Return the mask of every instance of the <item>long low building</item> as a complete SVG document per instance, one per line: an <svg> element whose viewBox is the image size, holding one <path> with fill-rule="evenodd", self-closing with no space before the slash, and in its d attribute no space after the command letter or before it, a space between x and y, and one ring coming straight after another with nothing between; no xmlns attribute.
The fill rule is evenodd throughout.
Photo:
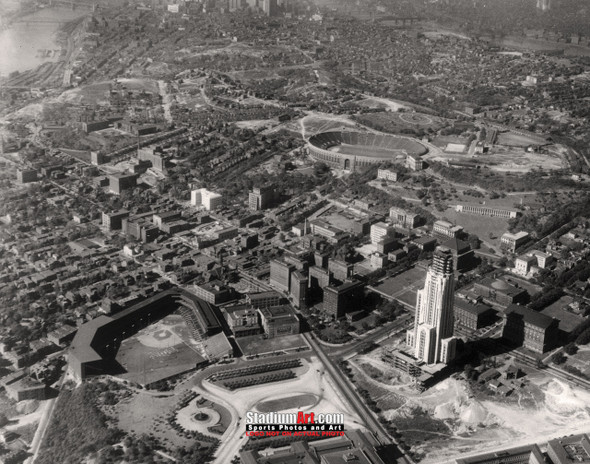
<svg viewBox="0 0 590 464"><path fill-rule="evenodd" d="M541 451L537 445L533 444L484 454L473 457L457 459L456 464L534 464L545 464L546 462Z"/></svg>
<svg viewBox="0 0 590 464"><path fill-rule="evenodd" d="M459 204L455 207L457 212L478 215L504 218L509 219L518 217L519 210L498 208L489 206L475 205L463 204Z"/></svg>
<svg viewBox="0 0 590 464"><path fill-rule="evenodd" d="M196 339L200 341L221 331L222 327L219 319L213 307L206 302L186 291L178 288L173 288L160 293L112 316L100 316L79 327L73 340L68 354L69 370L77 380L81 381L92 375L103 375L111 371L116 366L115 357L119 348L121 341L133 335L144 328L181 308L188 318L187 322Z"/></svg>

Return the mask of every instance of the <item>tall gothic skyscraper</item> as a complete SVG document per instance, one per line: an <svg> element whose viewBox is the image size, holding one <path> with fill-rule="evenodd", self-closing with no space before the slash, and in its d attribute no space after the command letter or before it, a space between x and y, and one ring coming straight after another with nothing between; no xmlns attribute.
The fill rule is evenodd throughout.
<svg viewBox="0 0 590 464"><path fill-rule="evenodd" d="M454 317L453 313L454 297L454 286L453 257L451 251L445 247L438 247L434 253L433 260L427 272L424 288L417 291L417 298L414 329L407 331L406 343L413 351L414 357L427 364L448 363L455 357L456 341L453 337Z"/></svg>

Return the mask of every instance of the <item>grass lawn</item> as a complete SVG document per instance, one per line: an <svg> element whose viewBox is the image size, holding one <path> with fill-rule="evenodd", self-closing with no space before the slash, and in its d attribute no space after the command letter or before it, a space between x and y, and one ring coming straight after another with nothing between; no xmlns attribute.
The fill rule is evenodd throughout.
<svg viewBox="0 0 590 464"><path fill-rule="evenodd" d="M442 215L451 222L463 226L466 232L477 235L481 239L499 248L500 244L500 238L508 229L508 219L460 213L456 212L453 208L448 208ZM493 234L494 239L490 239L490 234Z"/></svg>

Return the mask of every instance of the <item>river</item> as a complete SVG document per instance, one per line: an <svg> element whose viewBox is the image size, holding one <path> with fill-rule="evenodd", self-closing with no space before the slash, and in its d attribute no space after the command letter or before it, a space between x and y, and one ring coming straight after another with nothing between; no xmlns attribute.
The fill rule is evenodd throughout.
<svg viewBox="0 0 590 464"><path fill-rule="evenodd" d="M5 76L15 71L21 72L35 68L45 62L56 61L60 58L60 45L56 42L58 32L62 24L88 14L88 9L80 9L74 10L67 8L43 8L33 13L16 19L8 28L0 31L0 75ZM41 56L39 50L51 50L48 56Z"/></svg>

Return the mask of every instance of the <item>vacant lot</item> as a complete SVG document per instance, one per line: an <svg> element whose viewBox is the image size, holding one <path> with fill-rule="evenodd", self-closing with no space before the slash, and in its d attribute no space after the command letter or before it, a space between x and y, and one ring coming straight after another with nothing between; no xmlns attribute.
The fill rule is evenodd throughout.
<svg viewBox="0 0 590 464"><path fill-rule="evenodd" d="M267 353L279 352L286 350L295 350L299 348L305 350L310 349L301 334L294 335L290 335L269 339L265 338L264 335L258 335L239 338L237 341L244 355L249 356Z"/></svg>

